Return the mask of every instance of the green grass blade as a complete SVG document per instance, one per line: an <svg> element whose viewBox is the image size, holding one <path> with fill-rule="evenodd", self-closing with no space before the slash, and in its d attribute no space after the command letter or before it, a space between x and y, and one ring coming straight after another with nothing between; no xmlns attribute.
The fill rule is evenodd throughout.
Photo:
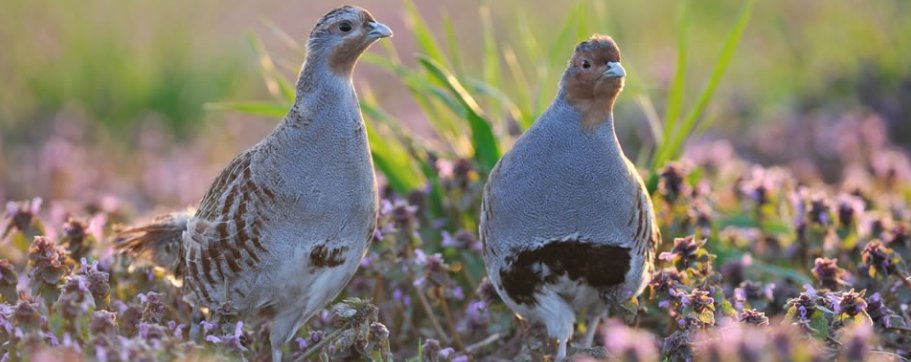
<svg viewBox="0 0 911 362"><path fill-rule="evenodd" d="M695 133L697 125L714 94L732 58L750 18L755 0L745 0L737 16L734 26L727 37L718 60L713 67L712 73L706 86L701 93L694 107L689 111L681 124L672 133L668 133L668 124L665 125L664 140L656 152L656 156L651 165L651 174L647 183L648 190L653 193L658 187L658 169L670 160L679 157L683 144ZM700 128L705 130L705 125Z"/></svg>
<svg viewBox="0 0 911 362"><path fill-rule="evenodd" d="M684 119L679 131L679 135L675 135L669 148L671 152L669 156L672 158L678 157L685 140L689 138L712 98L726 71L735 52L737 46L749 21L753 5L756 0L745 0L740 10L734 27L726 40L721 54L713 70L707 85L701 94L697 102Z"/></svg>
<svg viewBox="0 0 911 362"><path fill-rule="evenodd" d="M444 14L442 18L442 22L449 58L452 62L453 68L456 73L460 75L464 74L464 66L462 63L462 59L461 52L458 41L458 38L450 17L448 14Z"/></svg>
<svg viewBox="0 0 911 362"><path fill-rule="evenodd" d="M477 80L469 80L468 84L475 93L486 96L495 100L500 104L502 108L506 110L507 114L515 120L521 125L525 125L525 129L531 123L530 121L526 122L529 117L522 112L522 108L519 107L512 101L510 97L499 89L487 83Z"/></svg>
<svg viewBox="0 0 911 362"><path fill-rule="evenodd" d="M550 65L554 65L562 63L570 58L573 47L569 46L583 39L575 39L578 35L576 31L579 19L584 11L581 3L578 3L573 9L559 28L559 34L555 41L549 49L550 59Z"/></svg>
<svg viewBox="0 0 911 362"><path fill-rule="evenodd" d="M559 35L549 49L548 63L545 67L543 76L538 80L541 85L539 90L535 109L533 111L535 115L539 114L548 106L556 92L555 83L556 79L551 79L557 74L562 74L562 71L557 73L551 72L552 69L564 69L568 61L571 57L577 43L587 38L587 35L583 36L579 35L579 20L584 16L586 9L583 2L578 2L559 29Z"/></svg>
<svg viewBox="0 0 911 362"><path fill-rule="evenodd" d="M439 103L446 107L449 102L445 99L439 98L438 83L437 79L427 79L425 75L413 69L406 67L396 60L392 60L368 53L362 59L366 62L382 67L401 80L409 91L413 100L427 117L435 132L445 142L441 142L442 148L451 148L458 145L462 133L459 125L451 114L445 112L441 112ZM461 109L460 106L453 109Z"/></svg>
<svg viewBox="0 0 911 362"><path fill-rule="evenodd" d="M532 104L532 100L530 92L531 86L529 81L525 76L523 69L513 48L509 46L505 46L502 53L513 80L516 82L516 86L514 87L517 101L522 109L530 109ZM531 125L530 124L529 120L522 118L520 123L526 128Z"/></svg>
<svg viewBox="0 0 911 362"><path fill-rule="evenodd" d="M427 56L419 56L418 61L427 70L431 77L444 84L456 101L464 107L466 120L468 120L471 131L472 144L475 153L474 157L483 170L488 171L493 168L500 156L497 141L492 130L491 123L482 116L482 112L477 102L467 91L455 76L442 68L442 66Z"/></svg>
<svg viewBox="0 0 911 362"><path fill-rule="evenodd" d="M647 95L643 94L636 97L636 99L640 106L645 116L648 123L650 132L656 145L662 144L664 136L661 126L661 122L656 110L650 98Z"/></svg>
<svg viewBox="0 0 911 362"><path fill-rule="evenodd" d="M264 25L271 31L273 35L287 47L292 50L296 53L302 56L306 56L306 48L293 37L279 27L272 21L268 19L263 19Z"/></svg>
<svg viewBox="0 0 911 362"><path fill-rule="evenodd" d="M579 12L577 16L577 22L575 26L576 33L575 35L576 39L580 41L589 37L594 33L589 26L589 16L591 13L590 8L588 3L584 1L579 1L577 7ZM582 11L583 7L587 9L586 11Z"/></svg>
<svg viewBox="0 0 911 362"><path fill-rule="evenodd" d="M296 95L295 87L283 77L281 73L276 69L275 64L271 56L266 50L260 38L254 34L250 34L247 39L258 55L262 74L268 90L273 97L293 102Z"/></svg>
<svg viewBox="0 0 911 362"><path fill-rule="evenodd" d="M208 111L236 111L244 113L275 118L282 118L286 116L292 105L291 103L275 102L212 102L204 104L204 109Z"/></svg>
<svg viewBox="0 0 911 362"><path fill-rule="evenodd" d="M687 65L688 44L686 35L688 22L688 7L689 1L683 0L679 3L679 10L677 20L677 54L675 74L671 84L666 103L665 112L665 121L663 134L669 137L675 133L676 125L680 116L685 90L685 77ZM657 144L664 150L662 142Z"/></svg>
<svg viewBox="0 0 911 362"><path fill-rule="evenodd" d="M497 55L499 54L496 40L495 31L491 17L491 12L489 4L483 2L479 9L483 32L483 47L484 51L483 66L483 80L488 84L498 87L502 86L501 71L500 61Z"/></svg>
<svg viewBox="0 0 911 362"><path fill-rule="evenodd" d="M421 186L424 178L407 151L399 142L390 141L389 132L382 130L381 126L373 120L387 116L369 101L361 101L360 105L365 117L365 123L372 156L377 169L385 175L388 183L393 190L401 195L405 195L409 192Z"/></svg>
<svg viewBox="0 0 911 362"><path fill-rule="evenodd" d="M446 57L444 55L427 24L420 13L412 0L403 0L403 5L405 8L406 15L405 19L407 28L412 34L419 52L425 54L435 61L442 63L446 61Z"/></svg>

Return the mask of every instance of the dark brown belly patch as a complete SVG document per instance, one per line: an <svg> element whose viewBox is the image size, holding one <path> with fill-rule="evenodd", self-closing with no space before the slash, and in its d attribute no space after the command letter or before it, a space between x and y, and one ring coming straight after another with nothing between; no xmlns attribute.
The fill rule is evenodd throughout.
<svg viewBox="0 0 911 362"><path fill-rule="evenodd" d="M631 258L630 249L616 246L602 245L583 241L571 240L569 241L553 241L538 249L522 251L516 255L507 257L505 266L499 270L502 285L507 295L517 303L534 307L538 303L535 296L545 284L555 284L561 276L565 276L572 280L600 290L622 284L630 267Z"/></svg>

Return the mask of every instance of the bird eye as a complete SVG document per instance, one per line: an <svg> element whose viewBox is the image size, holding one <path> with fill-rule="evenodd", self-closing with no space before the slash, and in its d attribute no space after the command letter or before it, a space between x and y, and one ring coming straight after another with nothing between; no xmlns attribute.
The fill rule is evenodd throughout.
<svg viewBox="0 0 911 362"><path fill-rule="evenodd" d="M584 69L588 69L592 66L591 65L590 61L586 60L583 60L582 62L582 66Z"/></svg>
<svg viewBox="0 0 911 362"><path fill-rule="evenodd" d="M352 25L348 22L343 22L339 24L339 30L346 33L352 30Z"/></svg>

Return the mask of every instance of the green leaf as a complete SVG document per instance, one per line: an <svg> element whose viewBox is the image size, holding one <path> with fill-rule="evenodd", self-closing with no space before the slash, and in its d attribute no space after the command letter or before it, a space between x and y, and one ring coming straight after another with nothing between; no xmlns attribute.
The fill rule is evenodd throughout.
<svg viewBox="0 0 911 362"><path fill-rule="evenodd" d="M21 252L25 253L29 249L30 243L28 239L25 234L19 231L14 231L10 236L12 244L15 248Z"/></svg>
<svg viewBox="0 0 911 362"><path fill-rule="evenodd" d="M715 325L714 311L709 309L707 309L701 313L700 312L697 316L697 320L707 325Z"/></svg>
<svg viewBox="0 0 911 362"><path fill-rule="evenodd" d="M721 288L716 288L713 297L715 301L719 304L720 308L720 312L725 316L732 317L737 315L737 311L730 302L730 301L725 298L723 292Z"/></svg>
<svg viewBox="0 0 911 362"><path fill-rule="evenodd" d="M811 316L809 322L809 327L813 329L812 333L816 338L821 339L825 339L829 334L829 322L825 316L824 312L819 310L815 310Z"/></svg>

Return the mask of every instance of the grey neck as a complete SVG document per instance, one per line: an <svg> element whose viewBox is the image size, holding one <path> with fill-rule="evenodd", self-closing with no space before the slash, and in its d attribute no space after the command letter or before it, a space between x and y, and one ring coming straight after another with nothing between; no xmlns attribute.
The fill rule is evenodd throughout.
<svg viewBox="0 0 911 362"><path fill-rule="evenodd" d="M290 111L280 126L291 126L296 129L302 129L315 122L323 121L330 122L335 120L327 119L318 116L336 111L340 107L355 105L357 101L350 75L339 75L331 70L323 54L310 53L302 68L296 86L296 95L294 103Z"/></svg>
<svg viewBox="0 0 911 362"><path fill-rule="evenodd" d="M569 103L567 99L567 92L561 82L561 86L552 104L545 112L541 118L553 119L562 122L572 123L570 124L562 124L561 127L573 127L582 130L582 113ZM615 130L613 112L610 112L607 119L598 125L593 134L598 136L607 137L609 141L619 145Z"/></svg>

